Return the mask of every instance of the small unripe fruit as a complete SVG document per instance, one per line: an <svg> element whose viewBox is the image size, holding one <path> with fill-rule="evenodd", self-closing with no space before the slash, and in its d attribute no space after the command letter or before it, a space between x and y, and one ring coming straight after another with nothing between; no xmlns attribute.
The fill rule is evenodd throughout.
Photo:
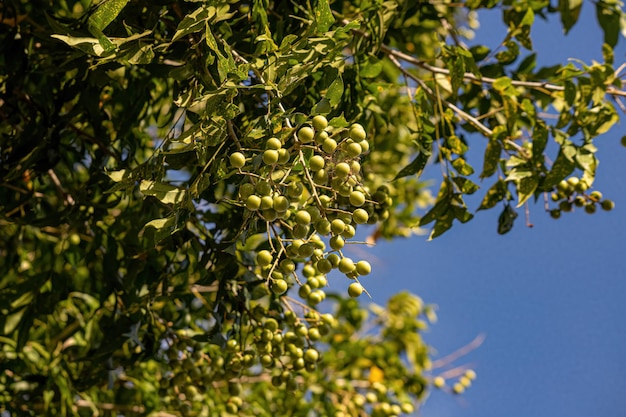
<svg viewBox="0 0 626 417"><path fill-rule="evenodd" d="M361 147L363 153L368 152L370 148L369 142L368 142L365 140L357 142Z"/></svg>
<svg viewBox="0 0 626 417"><path fill-rule="evenodd" d="M325 161L323 157L318 155L313 155L309 161L309 163L310 169L314 171L318 171L324 168L325 164Z"/></svg>
<svg viewBox="0 0 626 417"><path fill-rule="evenodd" d="M273 165L277 163L279 159L279 154L277 150L270 149L263 151L263 157L262 155L263 162L267 165Z"/></svg>
<svg viewBox="0 0 626 417"><path fill-rule="evenodd" d="M452 392L455 394L461 394L465 391L465 387L461 384L459 383L455 383L452 388Z"/></svg>
<svg viewBox="0 0 626 417"><path fill-rule="evenodd" d="M324 131L319 131L318 133L317 131L315 138L315 142L316 144L321 146L324 142L325 140L329 138L329 136L328 132Z"/></svg>
<svg viewBox="0 0 626 417"><path fill-rule="evenodd" d="M310 127L306 126L304 127L303 127L299 130L297 135L299 140L304 143L308 143L314 140L314 130Z"/></svg>
<svg viewBox="0 0 626 417"><path fill-rule="evenodd" d="M351 126L349 134L350 138L352 138L355 142L359 142L365 140L366 137L366 133L364 128L360 124L356 123Z"/></svg>
<svg viewBox="0 0 626 417"><path fill-rule="evenodd" d="M272 192L272 188L270 184L265 181L258 181L255 186L255 189L258 194L262 196L266 196L271 194Z"/></svg>
<svg viewBox="0 0 626 417"><path fill-rule="evenodd" d="M289 207L290 203L288 199L283 196L279 195L273 197L273 207L276 211L281 212L286 211Z"/></svg>
<svg viewBox="0 0 626 417"><path fill-rule="evenodd" d="M586 213L591 214L595 213L596 211L596 207L595 203L590 203L586 205L584 209Z"/></svg>
<svg viewBox="0 0 626 417"><path fill-rule="evenodd" d="M345 244L343 237L339 236L332 236L329 241L330 247L334 250L339 250L343 248Z"/></svg>
<svg viewBox="0 0 626 417"><path fill-rule="evenodd" d="M303 225L307 225L311 223L311 216L309 212L305 210L300 210L295 214L295 219L296 223Z"/></svg>
<svg viewBox="0 0 626 417"><path fill-rule="evenodd" d="M345 274L348 273L352 272L357 268L351 258L343 258L339 263L338 267L339 271Z"/></svg>
<svg viewBox="0 0 626 417"><path fill-rule="evenodd" d="M339 263L341 259L338 254L334 253L332 253L328 255L327 258L331 263L331 264L333 267L334 268L338 267Z"/></svg>
<svg viewBox="0 0 626 417"><path fill-rule="evenodd" d="M601 192L599 191L594 191L590 193L589 197L592 201L597 202L599 202L602 198L603 196Z"/></svg>
<svg viewBox="0 0 626 417"><path fill-rule="evenodd" d="M350 173L350 165L344 162L341 162L335 166L335 175L340 178L344 178L348 176Z"/></svg>
<svg viewBox="0 0 626 417"><path fill-rule="evenodd" d="M350 157L356 157L358 156L362 153L362 149L360 145L357 142L349 144L346 148L346 151Z"/></svg>
<svg viewBox="0 0 626 417"><path fill-rule="evenodd" d="M234 152L229 158L230 163L233 167L237 168L241 168L245 165L246 159L244 155L240 152Z"/></svg>
<svg viewBox="0 0 626 417"><path fill-rule="evenodd" d="M316 267L319 272L325 274L329 273L332 269L332 265L330 261L327 259L321 259L316 263Z"/></svg>
<svg viewBox="0 0 626 417"><path fill-rule="evenodd" d="M313 349L307 349L305 353L304 354L304 358L306 362L316 362L319 358L319 353L317 350Z"/></svg>
<svg viewBox="0 0 626 417"><path fill-rule="evenodd" d="M257 253L256 260L258 265L263 267L271 264L273 260L273 257L270 251L266 250L262 250Z"/></svg>
<svg viewBox="0 0 626 417"><path fill-rule="evenodd" d="M249 196L246 200L245 205L248 210L255 211L259 209L261 205L261 197L258 196L253 194Z"/></svg>
<svg viewBox="0 0 626 417"><path fill-rule="evenodd" d="M475 380L477 376L475 371L470 369L464 373L464 375L465 377L471 380Z"/></svg>
<svg viewBox="0 0 626 417"><path fill-rule="evenodd" d="M459 378L459 383L465 388L467 388L471 386L471 380L468 378L464 376L463 376Z"/></svg>
<svg viewBox="0 0 626 417"><path fill-rule="evenodd" d="M272 137L266 141L265 148L268 149L273 150L277 150L281 149L282 145L282 143L279 138Z"/></svg>
<svg viewBox="0 0 626 417"><path fill-rule="evenodd" d="M255 192L255 188L253 184L249 183L243 183L239 188L239 194L240 198L244 200Z"/></svg>
<svg viewBox="0 0 626 417"><path fill-rule="evenodd" d="M277 279L272 282L271 289L274 294L279 295L283 294L287 291L288 287L288 285L286 281L282 279Z"/></svg>
<svg viewBox="0 0 626 417"><path fill-rule="evenodd" d="M291 155L287 149L281 148L279 149L278 150L279 157L278 162L280 164L285 164L289 162Z"/></svg>
<svg viewBox="0 0 626 417"><path fill-rule="evenodd" d="M608 200L603 200L601 203L601 208L606 211L610 211L614 208L615 204L612 200L610 200L606 199Z"/></svg>
<svg viewBox="0 0 626 417"><path fill-rule="evenodd" d="M298 224L293 228L292 232L294 237L297 238L302 239L306 238L309 232L309 225L304 225Z"/></svg>
<svg viewBox="0 0 626 417"><path fill-rule="evenodd" d="M364 224L368 222L369 216L366 210L365 210L361 208L357 208L353 213L353 219L356 224Z"/></svg>
<svg viewBox="0 0 626 417"><path fill-rule="evenodd" d="M561 211L558 209L554 209L550 210L550 215L553 219L557 219L561 217Z"/></svg>
<svg viewBox="0 0 626 417"><path fill-rule="evenodd" d="M357 282L354 282L349 285L348 290L348 295L353 298L359 297L363 292L364 290L361 284Z"/></svg>
<svg viewBox="0 0 626 417"><path fill-rule="evenodd" d="M261 199L261 204L260 208L263 210L273 208L274 199L270 196L263 196Z"/></svg>
<svg viewBox="0 0 626 417"><path fill-rule="evenodd" d="M282 261L281 259L279 266L282 272L286 274L290 273L294 271L295 271L295 264L292 260L288 259L283 259Z"/></svg>
<svg viewBox="0 0 626 417"><path fill-rule="evenodd" d="M445 385L445 380L443 377L439 376L436 377L432 379L434 380L432 382L434 387L439 389L444 387Z"/></svg>
<svg viewBox="0 0 626 417"><path fill-rule="evenodd" d="M340 219L334 219L331 223L331 231L335 234L342 234L346 227L346 224Z"/></svg>
<svg viewBox="0 0 626 417"><path fill-rule="evenodd" d="M362 206L365 202L365 195L360 191L355 191L357 190L350 192L349 199L349 200L352 206L358 207Z"/></svg>
<svg viewBox="0 0 626 417"><path fill-rule="evenodd" d="M324 130L328 125L328 123L327 118L321 115L317 115L312 119L312 123L313 127L317 130Z"/></svg>
<svg viewBox="0 0 626 417"><path fill-rule="evenodd" d="M342 237L346 239L350 239L354 237L356 233L356 232L355 228L351 225L347 225L344 231L341 235Z"/></svg>
<svg viewBox="0 0 626 417"><path fill-rule="evenodd" d="M323 142L322 146L322 150L327 153L331 154L335 151L337 147L337 143L334 139L330 138L328 138Z"/></svg>
<svg viewBox="0 0 626 417"><path fill-rule="evenodd" d="M360 275L367 275L371 273L371 267L370 263L364 260L363 260L356 262L356 272Z"/></svg>
<svg viewBox="0 0 626 417"><path fill-rule="evenodd" d="M328 220L324 219L322 219L315 223L315 230L321 235L328 235L331 231L331 224Z"/></svg>

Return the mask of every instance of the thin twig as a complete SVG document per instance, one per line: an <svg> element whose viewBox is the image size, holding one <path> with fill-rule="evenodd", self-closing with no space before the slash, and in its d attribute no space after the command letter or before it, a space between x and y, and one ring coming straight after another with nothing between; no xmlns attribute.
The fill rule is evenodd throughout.
<svg viewBox="0 0 626 417"><path fill-rule="evenodd" d="M466 355L473 350L479 347L484 341L486 337L484 334L478 334L471 342L464 346L458 349L452 353L442 358L432 362L432 368L434 369L443 367Z"/></svg>

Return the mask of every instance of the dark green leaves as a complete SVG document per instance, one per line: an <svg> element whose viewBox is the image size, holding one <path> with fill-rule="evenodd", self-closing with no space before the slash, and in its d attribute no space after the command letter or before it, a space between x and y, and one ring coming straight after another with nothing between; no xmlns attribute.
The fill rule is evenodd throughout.
<svg viewBox="0 0 626 417"><path fill-rule="evenodd" d="M416 175L419 179L428 161L430 154L424 152L420 152L414 159L411 163L398 172L394 178L394 181L407 176Z"/></svg>
<svg viewBox="0 0 626 417"><path fill-rule="evenodd" d="M559 0L558 7L559 11L561 15L561 20L565 33L569 32L569 31L576 23L579 17L582 8L583 0Z"/></svg>

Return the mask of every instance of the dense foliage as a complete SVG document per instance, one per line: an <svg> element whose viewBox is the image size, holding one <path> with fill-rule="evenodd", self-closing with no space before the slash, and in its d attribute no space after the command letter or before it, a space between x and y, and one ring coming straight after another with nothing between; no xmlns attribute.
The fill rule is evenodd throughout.
<svg viewBox="0 0 626 417"><path fill-rule="evenodd" d="M431 366L431 351L420 335L434 319L434 310L414 295L399 293L385 306L364 307L355 299L366 292L370 263L352 258L344 245L408 236L430 224L433 238L474 217L463 196L483 192L479 210L499 209L498 233L511 230L519 209L537 200L553 218L580 206L589 213L614 206L593 185L597 163L594 139L617 123L623 65L614 69L612 52L624 20L621 3L603 0L583 5L581 0L466 1L350 0L275 1L5 0L0 6L0 408L14 415L245 415L394 416L415 411L432 387L460 393L471 384L475 372L463 368L440 377ZM603 61L537 68L531 35L534 20L558 14L566 33L575 25L582 10L594 9L604 33ZM471 43L481 8L499 8L507 34L496 49ZM440 187L432 195L420 178L428 163L438 165Z"/></svg>

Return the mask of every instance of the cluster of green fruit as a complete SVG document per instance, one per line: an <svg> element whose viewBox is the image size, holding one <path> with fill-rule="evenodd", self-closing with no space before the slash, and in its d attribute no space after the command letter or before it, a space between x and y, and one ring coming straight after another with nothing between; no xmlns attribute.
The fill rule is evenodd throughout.
<svg viewBox="0 0 626 417"><path fill-rule="evenodd" d="M472 385L472 381L476 379L476 371L469 369L464 372L458 379L458 380L451 385L450 391L455 394L461 394L468 388ZM446 380L442 376L433 377L432 384L436 389L445 389L447 386Z"/></svg>
<svg viewBox="0 0 626 417"><path fill-rule="evenodd" d="M562 212L571 212L574 207L584 208L585 212L592 214L596 212L598 204L604 210L609 211L614 208L614 201L607 199L603 199L601 191L592 191L587 194L589 186L585 181L575 177L571 177L561 181L556 188L556 192L552 193L551 198L553 202L558 203L558 208L554 208L550 210L551 217L556 219L560 218Z"/></svg>
<svg viewBox="0 0 626 417"><path fill-rule="evenodd" d="M212 406L214 415L227 413L237 415L244 402L241 397L242 385L240 380L245 371L251 369L263 369L271 378L267 382L288 392L307 391L300 386L299 377L301 373L314 371L321 356L320 352L313 347L313 343L327 335L336 323L335 318L330 314L320 314L311 310L301 319L291 310L284 314L284 320L277 320L269 316L268 311L258 308L253 311L250 320L249 332L245 337L237 339L233 338L227 340L224 348L211 344L201 343L183 334L177 334L171 338L171 345L165 354L170 365L171 372L165 375L159 375L159 397L165 401L167 405L181 411L184 416L198 415L199 407L206 406L203 400L208 389L212 392L211 396L221 399ZM215 391L219 386L219 392Z"/></svg>
<svg viewBox="0 0 626 417"><path fill-rule="evenodd" d="M267 280L269 288L277 295L283 294L295 283L300 284L299 295L314 307L326 297L323 289L327 284L327 274L336 269L354 281L347 286L350 297L357 297L365 291L358 278L371 272L370 264L363 260L356 262L343 254L342 250L349 239L353 238L359 225L376 223L389 215L388 208L392 203L385 186L381 187L372 194L362 183L360 157L370 150L365 130L358 122L348 127L333 127L323 115L316 115L297 129L286 129L287 135L281 138L273 136L266 140L261 148L240 149L229 156L230 163L244 178L237 191L237 204L244 206L251 215L266 223L268 234L272 235L268 243L270 247L256 252L257 273ZM300 265L305 282L295 273Z"/></svg>

